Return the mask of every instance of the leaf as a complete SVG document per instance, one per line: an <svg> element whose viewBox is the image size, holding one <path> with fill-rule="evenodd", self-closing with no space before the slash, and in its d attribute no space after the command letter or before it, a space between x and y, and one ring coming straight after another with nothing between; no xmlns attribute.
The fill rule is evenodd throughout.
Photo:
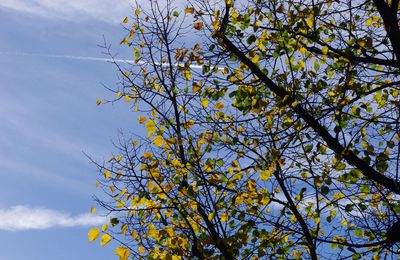
<svg viewBox="0 0 400 260"><path fill-rule="evenodd" d="M227 212L225 212L221 214L221 219L220 217L221 221L222 222L227 222L229 218L229 216Z"/></svg>
<svg viewBox="0 0 400 260"><path fill-rule="evenodd" d="M152 155L152 153L151 152L147 152L143 154L143 158L146 159L150 158Z"/></svg>
<svg viewBox="0 0 400 260"><path fill-rule="evenodd" d="M109 225L105 224L101 226L103 227L101 229L104 233L108 228L108 226Z"/></svg>
<svg viewBox="0 0 400 260"><path fill-rule="evenodd" d="M201 89L201 82L197 83L195 81L192 85L192 90L194 93L198 93Z"/></svg>
<svg viewBox="0 0 400 260"><path fill-rule="evenodd" d="M119 224L119 220L116 218L112 218L111 217L110 222L112 225L113 226L115 226Z"/></svg>
<svg viewBox="0 0 400 260"><path fill-rule="evenodd" d="M204 98L203 98L201 102L201 104L203 108L207 108L208 106L208 99Z"/></svg>
<svg viewBox="0 0 400 260"><path fill-rule="evenodd" d="M314 23L313 19L311 18L310 18L306 20L306 23L309 28L312 28Z"/></svg>
<svg viewBox="0 0 400 260"><path fill-rule="evenodd" d="M127 230L128 226L129 225L125 224L124 225L123 224L121 228L121 232L124 236L125 235Z"/></svg>
<svg viewBox="0 0 400 260"><path fill-rule="evenodd" d="M197 30L201 30L203 27L203 22L197 22L195 23L194 24L194 28Z"/></svg>
<svg viewBox="0 0 400 260"><path fill-rule="evenodd" d="M191 74L190 69L185 69L183 73L183 78L188 81L191 79Z"/></svg>
<svg viewBox="0 0 400 260"><path fill-rule="evenodd" d="M136 9L135 11L135 15L138 16L140 13L140 9Z"/></svg>
<svg viewBox="0 0 400 260"><path fill-rule="evenodd" d="M140 123L144 123L147 119L147 117L145 116L139 116L138 119L139 124Z"/></svg>
<svg viewBox="0 0 400 260"><path fill-rule="evenodd" d="M93 215L96 211L96 208L94 207L91 208L91 212Z"/></svg>
<svg viewBox="0 0 400 260"><path fill-rule="evenodd" d="M328 46L323 46L321 50L322 54L325 55L327 54L329 49Z"/></svg>
<svg viewBox="0 0 400 260"><path fill-rule="evenodd" d="M125 17L123 21L123 23L128 23L128 17Z"/></svg>
<svg viewBox="0 0 400 260"><path fill-rule="evenodd" d="M122 246L120 246L116 248L115 254L118 256L119 256L119 260L126 260L128 259L130 255L130 251L126 248Z"/></svg>
<svg viewBox="0 0 400 260"><path fill-rule="evenodd" d="M260 173L260 179L264 181L269 179L273 171L273 168L271 167L265 170L261 170Z"/></svg>
<svg viewBox="0 0 400 260"><path fill-rule="evenodd" d="M128 44L128 39L126 37L121 40L120 44Z"/></svg>
<svg viewBox="0 0 400 260"><path fill-rule="evenodd" d="M104 174L105 179L106 179L110 178L111 174L108 170L104 170L103 174Z"/></svg>
<svg viewBox="0 0 400 260"><path fill-rule="evenodd" d="M151 119L151 120L148 121L145 125L146 128L148 132L148 137L151 137L156 131L156 125L155 121Z"/></svg>
<svg viewBox="0 0 400 260"><path fill-rule="evenodd" d="M88 233L89 242L92 242L97 239L100 234L100 230L97 228L92 228Z"/></svg>
<svg viewBox="0 0 400 260"><path fill-rule="evenodd" d="M111 236L109 234L106 234L102 235L100 244L103 246L110 242L111 240Z"/></svg>
<svg viewBox="0 0 400 260"><path fill-rule="evenodd" d="M163 138L161 135L156 136L153 140L153 142L156 146L161 147L163 144L164 139Z"/></svg>
<svg viewBox="0 0 400 260"><path fill-rule="evenodd" d="M223 102L219 102L215 104L215 108L219 110L220 110L224 107L224 103Z"/></svg>
<svg viewBox="0 0 400 260"><path fill-rule="evenodd" d="M96 102L97 107L98 106L102 103L102 99L100 98L98 98Z"/></svg>
<svg viewBox="0 0 400 260"><path fill-rule="evenodd" d="M193 14L194 12L194 8L186 8L185 10L184 8L184 13L189 14Z"/></svg>

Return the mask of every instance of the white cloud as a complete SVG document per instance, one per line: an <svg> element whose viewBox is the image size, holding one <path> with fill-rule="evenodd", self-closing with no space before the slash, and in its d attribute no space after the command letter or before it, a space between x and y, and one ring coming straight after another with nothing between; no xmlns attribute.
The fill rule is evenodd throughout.
<svg viewBox="0 0 400 260"><path fill-rule="evenodd" d="M131 7L134 2L127 0L0 0L0 8L4 8L20 12L51 19L74 20L96 19L111 23L121 22L122 18L130 14L132 9Z"/></svg>
<svg viewBox="0 0 400 260"><path fill-rule="evenodd" d="M13 231L36 230L40 230L58 227L66 227L89 226L102 224L106 222L106 218L101 216L97 216L89 213L72 216L68 213L44 208L37 208L19 205L6 209L0 209L0 230Z"/></svg>
<svg viewBox="0 0 400 260"><path fill-rule="evenodd" d="M123 59L116 59L97 57L86 56L66 55L49 54L41 53L14 52L4 52L0 51L0 55L24 56L43 57L49 58L64 59L77 60L86 61L109 62L123 63L127 63L131 65L141 65L152 64L152 62L148 61L141 60L137 62L135 60ZM155 65L166 67L170 66L170 64L166 63L154 62ZM203 67L202 65L198 65L192 64L194 65L189 65L190 68L195 69L202 69ZM176 67L180 65L184 65L185 64L174 63L173 66ZM224 69L222 67L218 67L219 71L220 70Z"/></svg>

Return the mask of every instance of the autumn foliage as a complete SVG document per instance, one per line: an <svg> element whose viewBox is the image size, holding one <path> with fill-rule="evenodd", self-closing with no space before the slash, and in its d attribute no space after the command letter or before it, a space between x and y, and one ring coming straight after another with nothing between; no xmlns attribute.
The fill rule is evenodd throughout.
<svg viewBox="0 0 400 260"><path fill-rule="evenodd" d="M280 259L357 258L377 259L399 253L396 235L400 210L399 198L400 124L400 57L399 0L349 1L314 0L310 1L230 1L189 1L181 9L169 1L161 2L152 1L149 9L139 9L122 21L127 32L121 43L132 49L134 60L131 65L114 62L121 78L114 102L121 100L130 103L142 128L132 138L120 137L116 154L106 163L96 163L101 174L98 184L109 199L98 199L99 205L110 213L111 222L89 232L90 241L100 237L103 245L114 239L120 244L116 252L120 259L134 258L163 259Z"/></svg>

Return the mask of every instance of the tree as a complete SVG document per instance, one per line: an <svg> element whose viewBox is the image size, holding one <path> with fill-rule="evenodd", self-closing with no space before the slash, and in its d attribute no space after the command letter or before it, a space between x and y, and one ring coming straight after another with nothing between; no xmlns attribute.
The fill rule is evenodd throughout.
<svg viewBox="0 0 400 260"><path fill-rule="evenodd" d="M113 238L121 243L116 252L123 260L131 256L154 259L175 258L221 259L294 258L375 258L398 254L399 211L400 109L399 95L400 57L399 1L332 1L328 0L296 1L231 1L199 1L190 3L181 11L168 0L164 6L153 0L149 10L136 10L132 20L125 18L127 36L120 42L134 49L135 61L128 66L115 62L121 81L116 100L125 99L139 115L138 120L147 131L147 135L133 138L120 138L117 154L103 164L96 163L102 175L99 185L110 198L96 200L112 215L110 228L103 226L103 245ZM89 239L94 240L101 232L92 228Z"/></svg>

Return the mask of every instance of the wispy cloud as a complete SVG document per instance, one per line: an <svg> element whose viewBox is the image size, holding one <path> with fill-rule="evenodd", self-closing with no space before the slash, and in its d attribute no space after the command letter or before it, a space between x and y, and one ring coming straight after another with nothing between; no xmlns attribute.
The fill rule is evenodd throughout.
<svg viewBox="0 0 400 260"><path fill-rule="evenodd" d="M64 20L89 20L93 19L100 20L111 23L120 22L122 17L128 15L131 10L131 5L134 1L124 0L84 0L86 1L78 0L0 0L0 8L6 8L15 11L46 18Z"/></svg>
<svg viewBox="0 0 400 260"><path fill-rule="evenodd" d="M86 56L64 55L51 54L39 53L15 52L1 52L0 50L0 55L5 55L28 56L32 56L49 58L64 59L76 60L89 61L112 62L121 63L128 63L132 65L141 65L152 64L152 62L142 60L138 61L126 59L116 59L96 57ZM169 67L170 65L171 64L167 63L154 62L154 64L158 66ZM204 67L201 65L197 65L191 64L193 65L189 65L190 68L195 69L201 69ZM176 64L172 64L172 66L176 67L177 66L182 66L185 64L174 63ZM218 67L218 70L222 70L222 67Z"/></svg>
<svg viewBox="0 0 400 260"><path fill-rule="evenodd" d="M0 209L0 230L13 231L36 230L40 230L58 227L66 227L89 226L98 225L106 222L106 218L87 213L74 216L68 213L44 208L38 208L18 205L7 209Z"/></svg>

